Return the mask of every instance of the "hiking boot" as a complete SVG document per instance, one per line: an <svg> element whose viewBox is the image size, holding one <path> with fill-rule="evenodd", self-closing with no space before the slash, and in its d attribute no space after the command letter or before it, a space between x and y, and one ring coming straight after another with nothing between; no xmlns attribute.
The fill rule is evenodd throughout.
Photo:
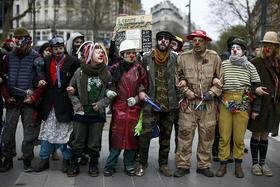
<svg viewBox="0 0 280 187"><path fill-rule="evenodd" d="M78 175L80 170L79 167L78 159L72 159L70 162L70 166L68 167L67 174L68 177L74 177Z"/></svg>
<svg viewBox="0 0 280 187"><path fill-rule="evenodd" d="M241 163L235 163L235 176L238 178L244 178L244 173L241 166Z"/></svg>
<svg viewBox="0 0 280 187"><path fill-rule="evenodd" d="M40 160L40 161L37 168L34 169L36 170L34 171L39 172L49 169L49 159L43 159L45 160Z"/></svg>
<svg viewBox="0 0 280 187"><path fill-rule="evenodd" d="M227 164L220 164L220 166L216 173L217 178L218 177L222 177L226 174L227 170Z"/></svg>
<svg viewBox="0 0 280 187"><path fill-rule="evenodd" d="M170 168L166 165L162 166L160 166L159 171L161 173L165 176L167 177L171 177L172 176L172 172Z"/></svg>
<svg viewBox="0 0 280 187"><path fill-rule="evenodd" d="M185 169L181 168L179 168L174 172L173 176L176 177L183 177L185 175L190 173L190 172L189 168Z"/></svg>
<svg viewBox="0 0 280 187"><path fill-rule="evenodd" d="M207 177L214 177L214 172L209 169L211 168L199 169L198 167L197 172L197 173L202 174Z"/></svg>
<svg viewBox="0 0 280 187"><path fill-rule="evenodd" d="M261 176L263 173L262 174L262 169L260 165L258 164L254 164L251 169L252 174L257 176Z"/></svg>
<svg viewBox="0 0 280 187"><path fill-rule="evenodd" d="M261 166L261 170L263 175L268 177L272 177L273 174L270 168L265 164Z"/></svg>
<svg viewBox="0 0 280 187"><path fill-rule="evenodd" d="M13 158L7 158L5 157L4 161L1 168L0 167L0 172L6 172L13 168Z"/></svg>
<svg viewBox="0 0 280 187"><path fill-rule="evenodd" d="M70 165L70 160L68 159L69 160L63 159L62 170L63 173L67 173L68 169Z"/></svg>
<svg viewBox="0 0 280 187"><path fill-rule="evenodd" d="M24 172L29 173L27 172L32 172L33 170L33 168L31 166L31 161L25 160L23 160L23 163L24 167L23 165L24 171Z"/></svg>

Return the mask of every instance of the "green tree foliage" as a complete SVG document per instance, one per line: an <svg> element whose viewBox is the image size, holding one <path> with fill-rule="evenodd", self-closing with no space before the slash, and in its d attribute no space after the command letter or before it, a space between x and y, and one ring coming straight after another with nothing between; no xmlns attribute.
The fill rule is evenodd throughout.
<svg viewBox="0 0 280 187"><path fill-rule="evenodd" d="M227 41L230 36L235 36L240 37L244 39L248 42L247 40L248 36L248 33L246 27L243 25L235 25L237 26L232 26L230 27L220 34L218 42L216 44L217 48L216 49L219 54L220 54L226 51L227 49Z"/></svg>

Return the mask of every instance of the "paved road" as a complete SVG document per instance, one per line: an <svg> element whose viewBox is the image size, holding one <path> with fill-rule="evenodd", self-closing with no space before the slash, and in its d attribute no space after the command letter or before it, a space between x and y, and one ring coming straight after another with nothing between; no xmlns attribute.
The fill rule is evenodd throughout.
<svg viewBox="0 0 280 187"><path fill-rule="evenodd" d="M157 157L158 153L158 139L152 140L149 161L149 166L146 172L146 175L142 177L127 177L123 171L122 156L119 160L116 174L112 177L104 177L102 174L103 167L109 152L108 149L108 131L106 128L103 133L102 152L101 151L100 165L101 175L98 177L89 177L87 173L87 166L82 166L80 176L73 178L68 178L60 170L62 165L61 161L51 161L50 170L39 173L24 173L22 167L22 162L14 158L14 169L6 173L0 173L0 187L24 186L25 187L85 187L89 186L100 187L169 187L183 187L187 186L192 187L216 187L220 186L233 187L265 187L276 187L280 186L280 156L279 152L280 148L280 137L275 138L270 138L270 143L267 158L267 164L272 168L274 176L272 177L267 177L263 176L259 177L253 176L250 172L251 162L250 157L250 153L246 153L243 165L245 174L245 178L241 179L234 178L234 165L229 163L228 173L222 178L207 178L196 173L196 156L193 154L192 161L192 166L190 174L181 178L165 177L161 175L158 171ZM172 142L169 165L173 169L175 169L174 143ZM17 141L21 143L22 137L22 131L21 124L19 124L17 135ZM38 164L38 156L39 146L35 149L36 157L32 165ZM247 132L245 141L248 148L249 146L250 132ZM220 164L214 162L213 169L216 170ZM20 153L20 144L17 145L19 155ZM196 136L194 144L196 146L197 142L197 138ZM196 149L193 149L193 153L196 154ZM173 135L172 140L175 139Z"/></svg>

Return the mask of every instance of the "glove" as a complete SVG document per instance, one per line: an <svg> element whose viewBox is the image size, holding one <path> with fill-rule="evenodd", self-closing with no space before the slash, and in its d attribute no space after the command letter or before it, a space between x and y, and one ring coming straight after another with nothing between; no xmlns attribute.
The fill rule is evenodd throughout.
<svg viewBox="0 0 280 187"><path fill-rule="evenodd" d="M128 106L131 107L135 105L138 101L138 98L132 97L131 97L127 99L128 103Z"/></svg>
<svg viewBox="0 0 280 187"><path fill-rule="evenodd" d="M112 99L116 97L117 95L118 94L114 91L110 90L108 90L106 94L106 96L110 99Z"/></svg>
<svg viewBox="0 0 280 187"><path fill-rule="evenodd" d="M191 100L195 99L195 95L194 92L189 89L187 89L183 92L185 97L187 97L187 99Z"/></svg>
<svg viewBox="0 0 280 187"><path fill-rule="evenodd" d="M207 93L206 91L203 95L204 102L205 101L209 101L213 100L213 96L211 95L209 91Z"/></svg>

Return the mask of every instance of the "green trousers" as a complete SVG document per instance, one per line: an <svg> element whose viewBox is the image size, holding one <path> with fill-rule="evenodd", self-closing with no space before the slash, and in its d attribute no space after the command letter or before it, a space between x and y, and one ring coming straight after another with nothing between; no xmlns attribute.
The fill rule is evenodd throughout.
<svg viewBox="0 0 280 187"><path fill-rule="evenodd" d="M110 153L108 157L105 165L104 170L109 169L115 168L117 164L117 160L121 152L121 149L115 149L111 148L110 151ZM124 157L123 162L126 170L129 170L134 169L134 165L135 161L134 162L135 156L135 150L124 150L123 157Z"/></svg>

